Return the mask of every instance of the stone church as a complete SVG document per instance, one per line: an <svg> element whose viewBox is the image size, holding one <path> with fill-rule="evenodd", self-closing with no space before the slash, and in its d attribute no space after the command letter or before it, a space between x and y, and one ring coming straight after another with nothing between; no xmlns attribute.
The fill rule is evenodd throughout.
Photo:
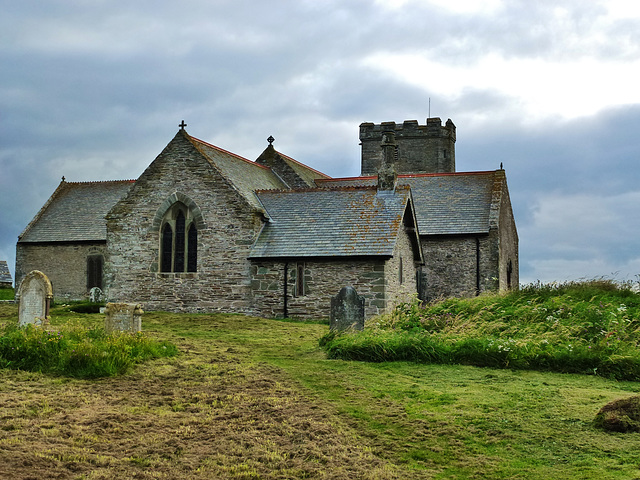
<svg viewBox="0 0 640 480"><path fill-rule="evenodd" d="M30 270L41 270L51 279L56 300L85 299L91 287L100 287L109 301L142 303L144 310L248 313L267 317L328 318L331 298L349 284L364 298L367 318L385 311L414 295L426 301L449 296L467 296L518 287L518 238L504 170L455 172L456 127L452 122L428 117L425 126L414 121L360 124L361 177L332 178L275 150L272 136L264 151L254 162L188 135L183 122L174 138L136 180L93 182L68 182L64 179L18 238L16 261L16 286Z"/></svg>

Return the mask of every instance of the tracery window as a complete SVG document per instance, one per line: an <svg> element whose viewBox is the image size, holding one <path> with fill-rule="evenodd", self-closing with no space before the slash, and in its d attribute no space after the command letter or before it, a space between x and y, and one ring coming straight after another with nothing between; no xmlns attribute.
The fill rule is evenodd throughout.
<svg viewBox="0 0 640 480"><path fill-rule="evenodd" d="M197 228L191 211L183 203L177 202L167 210L162 220L160 231L160 264L159 268L160 272L184 273L197 271Z"/></svg>

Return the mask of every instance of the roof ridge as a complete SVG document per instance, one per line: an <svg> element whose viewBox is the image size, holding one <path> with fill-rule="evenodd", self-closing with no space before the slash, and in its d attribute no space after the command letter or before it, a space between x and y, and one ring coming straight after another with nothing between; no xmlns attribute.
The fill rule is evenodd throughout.
<svg viewBox="0 0 640 480"><path fill-rule="evenodd" d="M398 174L397 178L413 178L428 177L451 176L481 175L495 174L498 170L490 170L486 171L456 172L423 173L405 174ZM372 180L377 178L376 174L367 176L344 177L336 178L328 178L316 179L317 182L326 182L328 183L338 181L353 181Z"/></svg>
<svg viewBox="0 0 640 480"><path fill-rule="evenodd" d="M86 181L70 182L65 180L64 183L68 185L80 185L84 184L86 185L91 184L95 184L118 183L135 183L137 179L127 179L123 180L104 180L90 181Z"/></svg>
<svg viewBox="0 0 640 480"><path fill-rule="evenodd" d="M367 190L377 191L378 189L376 185L338 185L340 186L317 187L294 189L261 189L255 190L255 193L302 193L315 192L338 191L344 191ZM404 190L410 189L410 186L405 184L397 184L396 189Z"/></svg>
<svg viewBox="0 0 640 480"><path fill-rule="evenodd" d="M234 153L212 144L202 140L195 137L188 136L193 140L206 146L214 149L218 151L226 154L260 168L270 170L268 166L261 165L253 161Z"/></svg>
<svg viewBox="0 0 640 480"><path fill-rule="evenodd" d="M365 186L341 186L319 187L302 188L296 189L261 189L255 190L255 193L298 193L319 192L347 190L374 190L378 188L375 186Z"/></svg>
<svg viewBox="0 0 640 480"><path fill-rule="evenodd" d="M326 179L330 179L332 178L328 175L305 164L301 162L296 160L293 158L274 149L278 155L279 154L282 157L293 162L318 174L321 175Z"/></svg>

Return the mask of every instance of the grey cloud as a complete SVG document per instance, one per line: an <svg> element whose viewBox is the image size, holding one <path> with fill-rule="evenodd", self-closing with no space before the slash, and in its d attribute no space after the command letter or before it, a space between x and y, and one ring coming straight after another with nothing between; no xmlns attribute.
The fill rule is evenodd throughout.
<svg viewBox="0 0 640 480"><path fill-rule="evenodd" d="M189 133L253 160L266 145L266 136L275 135L278 149L335 177L359 173L358 123L416 119L423 123L428 114L429 77L418 87L362 65L360 60L377 52L416 53L438 62L468 65L490 52L509 58L548 58L554 60L588 54L603 58L637 58L639 24L632 18L601 27L603 4L579 1L562 3L568 13L561 18L552 15L556 2L504 2L504 7L484 15L456 15L423 1L393 11L364 0L349 2L284 1L268 2L240 1L130 2L114 7L112 2L25 1L8 3L0 20L0 61L3 66L0 89L0 202L11 207L0 216L0 255L7 257L12 269L16 237L53 191L63 175L73 181L136 178L173 136L181 119L186 119ZM515 213L521 233L523 278L535 278L552 271L549 263L599 258L604 270L613 265L635 269L634 253L639 243L630 234L607 241L605 234L595 244L570 253L562 247L580 225L567 226L558 238L539 228L536 203L553 194L565 198L585 192L607 198L636 191L638 173L640 106L622 107L573 121L526 122L518 102L500 92L476 89L470 77L467 88L452 98L432 97L432 115L452 118L458 127L457 162L460 170L495 170L502 161L507 170Z"/></svg>

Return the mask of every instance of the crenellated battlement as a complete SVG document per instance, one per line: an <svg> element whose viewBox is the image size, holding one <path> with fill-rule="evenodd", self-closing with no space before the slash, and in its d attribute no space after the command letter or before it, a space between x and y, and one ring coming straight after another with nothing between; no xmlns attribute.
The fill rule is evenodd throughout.
<svg viewBox="0 0 640 480"><path fill-rule="evenodd" d="M455 172L455 155L456 127L449 118L444 125L439 117L426 119L426 124L422 125L416 120L407 120L402 123L390 122L384 122L377 124L368 122L360 124L360 138L362 149L362 175L375 175L382 159L381 145L383 132L393 131L398 145L398 163L396 167L398 174L417 173L446 173Z"/></svg>

